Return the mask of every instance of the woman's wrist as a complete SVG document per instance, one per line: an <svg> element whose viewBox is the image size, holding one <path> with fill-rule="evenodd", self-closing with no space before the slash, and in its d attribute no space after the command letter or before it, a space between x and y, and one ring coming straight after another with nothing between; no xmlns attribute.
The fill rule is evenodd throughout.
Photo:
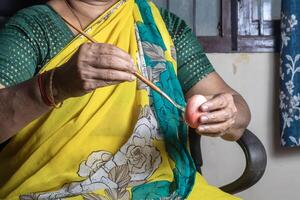
<svg viewBox="0 0 300 200"><path fill-rule="evenodd" d="M62 104L62 103L65 98L64 98L60 95L59 94L57 86L58 84L56 83L54 84L56 69L53 69L53 70L39 74L37 79L40 96L44 104L50 107L52 107L59 108Z"/></svg>
<svg viewBox="0 0 300 200"><path fill-rule="evenodd" d="M59 67L61 68L57 68L54 72L53 70L51 85L52 83L52 93L55 103L57 104L61 103L65 100L69 98L70 98L67 94L67 93L62 87L64 83L63 79L61 75L62 71L62 67ZM50 77L49 78L50 80Z"/></svg>

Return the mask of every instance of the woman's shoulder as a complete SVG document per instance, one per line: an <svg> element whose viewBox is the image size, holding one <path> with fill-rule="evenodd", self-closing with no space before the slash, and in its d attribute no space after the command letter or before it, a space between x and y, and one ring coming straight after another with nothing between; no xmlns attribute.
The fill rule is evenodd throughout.
<svg viewBox="0 0 300 200"><path fill-rule="evenodd" d="M35 5L30 7L24 8L15 13L7 22L4 27L7 26L15 26L23 28L21 29L27 28L38 25L40 26L44 25L44 22L48 20L51 15L53 14L51 8L45 4L41 4L43 5Z"/></svg>

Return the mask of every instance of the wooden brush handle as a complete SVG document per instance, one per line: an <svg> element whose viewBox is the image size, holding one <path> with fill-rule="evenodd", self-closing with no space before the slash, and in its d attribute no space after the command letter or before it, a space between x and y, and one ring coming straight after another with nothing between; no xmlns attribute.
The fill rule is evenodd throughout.
<svg viewBox="0 0 300 200"><path fill-rule="evenodd" d="M139 72L134 72L133 74L142 81L154 90L158 92L160 92L160 88L159 88L150 81L143 76L138 73Z"/></svg>

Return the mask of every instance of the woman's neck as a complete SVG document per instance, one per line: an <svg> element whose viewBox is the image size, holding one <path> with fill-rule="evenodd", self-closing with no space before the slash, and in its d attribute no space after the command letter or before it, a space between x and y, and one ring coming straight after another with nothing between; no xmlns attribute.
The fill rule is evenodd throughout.
<svg viewBox="0 0 300 200"><path fill-rule="evenodd" d="M72 8L77 14L78 15L85 18L89 18L93 20L103 13L108 9L119 0L67 0Z"/></svg>
<svg viewBox="0 0 300 200"><path fill-rule="evenodd" d="M119 0L50 0L48 3L56 12L66 19L71 23L78 26L80 24L82 24L83 28L87 27L91 22L103 13ZM75 33L77 32L71 28L71 30ZM79 18L80 22L77 22ZM75 14L76 16L73 15Z"/></svg>

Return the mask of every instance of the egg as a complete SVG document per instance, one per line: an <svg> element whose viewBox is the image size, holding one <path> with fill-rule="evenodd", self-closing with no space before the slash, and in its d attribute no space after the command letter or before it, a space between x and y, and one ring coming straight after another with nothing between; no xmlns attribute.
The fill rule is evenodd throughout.
<svg viewBox="0 0 300 200"><path fill-rule="evenodd" d="M193 128L196 128L200 126L200 117L205 113L200 111L200 107L203 103L207 102L207 99L202 95L195 95L188 99L188 100L186 108L185 117L185 119L188 125Z"/></svg>

